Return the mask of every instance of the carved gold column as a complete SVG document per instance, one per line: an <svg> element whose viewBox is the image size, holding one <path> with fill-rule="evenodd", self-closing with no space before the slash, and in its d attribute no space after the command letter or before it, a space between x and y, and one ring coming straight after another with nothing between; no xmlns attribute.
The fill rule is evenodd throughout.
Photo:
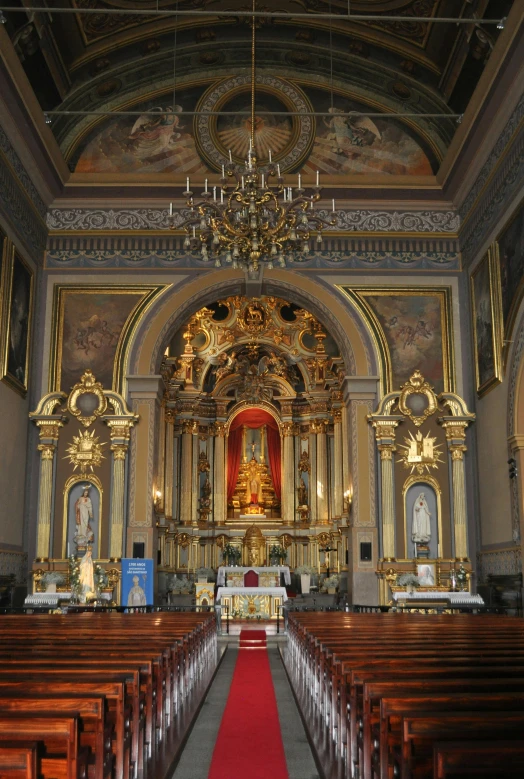
<svg viewBox="0 0 524 779"><path fill-rule="evenodd" d="M343 513L343 494L344 490L343 483L343 462L342 425L342 413L340 409L333 410L334 430L334 503L334 518L340 520Z"/></svg>
<svg viewBox="0 0 524 779"><path fill-rule="evenodd" d="M454 527L455 555L456 559L468 559L467 533L467 518L464 453L468 450L465 444L466 429L470 421L453 419L440 420L445 432L452 464L453 523Z"/></svg>
<svg viewBox="0 0 524 779"><path fill-rule="evenodd" d="M198 520L199 516L198 512L199 504L199 447L199 422L195 420L193 430L192 455L192 471L191 469L192 487L191 514L192 525L198 526Z"/></svg>
<svg viewBox="0 0 524 779"><path fill-rule="evenodd" d="M318 516L317 507L317 452L316 429L315 422L311 420L309 427L309 457L311 469L310 473L309 490L310 512L310 521L312 525L316 524Z"/></svg>
<svg viewBox="0 0 524 779"><path fill-rule="evenodd" d="M377 447L380 453L381 477L381 503L382 527L383 557L387 560L394 560L396 556L395 543L395 516L394 493L394 468L393 457L396 450L395 441L395 430L399 422L390 418L380 419L374 418L372 424L375 429Z"/></svg>
<svg viewBox="0 0 524 779"><path fill-rule="evenodd" d="M159 428L158 441L156 455L157 455L155 485L155 490L159 495L155 505L156 513L160 515L165 515L165 443L166 439L165 406L165 402L162 402L159 411Z"/></svg>
<svg viewBox="0 0 524 779"><path fill-rule="evenodd" d="M226 431L224 422L215 422L214 429L215 442L214 453L214 481L213 485L214 503L214 520L217 525L224 525L226 518L226 488L225 465L225 437Z"/></svg>
<svg viewBox="0 0 524 779"><path fill-rule="evenodd" d="M293 525L295 518L294 505L295 491L294 445L294 427L293 423L288 421L283 423L282 427L283 445L283 467L282 490L282 520L285 525Z"/></svg>
<svg viewBox="0 0 524 779"><path fill-rule="evenodd" d="M174 430L175 412L171 409L166 409L165 415L166 427L165 452L165 466L164 489L165 493L164 508L166 519L170 520L173 516L173 493L174 471Z"/></svg>
<svg viewBox="0 0 524 779"><path fill-rule="evenodd" d="M40 442L37 448L40 453L40 475L37 522L37 549L36 553L37 559L42 560L48 559L50 555L52 505L53 501L53 485L54 461L60 429L63 425L61 418L51 420L39 420L35 422L39 429Z"/></svg>
<svg viewBox="0 0 524 779"><path fill-rule="evenodd" d="M328 487L328 472L327 443L326 422L323 420L319 420L316 425L317 461L317 482L316 486L317 500L317 519L318 523L323 525L328 524L328 497L327 493Z"/></svg>
<svg viewBox="0 0 524 779"><path fill-rule="evenodd" d="M242 463L246 464L248 460L246 448L247 429L247 425L243 424L245 425L242 425Z"/></svg>
<svg viewBox="0 0 524 779"><path fill-rule="evenodd" d="M191 525L192 519L192 488L193 484L192 475L193 455L192 451L193 445L193 437L194 421L186 419L182 421L181 468L180 491L180 520L183 525Z"/></svg>
<svg viewBox="0 0 524 779"><path fill-rule="evenodd" d="M265 465L265 445L266 429L266 425L263 425L260 429L260 463Z"/></svg>

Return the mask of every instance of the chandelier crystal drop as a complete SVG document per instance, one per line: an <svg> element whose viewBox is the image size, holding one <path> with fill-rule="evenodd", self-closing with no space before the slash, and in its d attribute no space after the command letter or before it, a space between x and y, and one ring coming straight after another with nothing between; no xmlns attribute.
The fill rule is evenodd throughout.
<svg viewBox="0 0 524 779"><path fill-rule="evenodd" d="M332 213L326 218L315 211L315 205L320 199L321 189L318 170L315 184L308 193L302 185L302 176L298 174L297 188L286 186L278 163L273 162L270 150L268 164L259 168L255 150L255 82L256 78L255 57L255 17L253 17L251 59L251 120L248 156L243 165L236 165L229 150L229 161L223 165L220 186L209 187L207 178L199 200L195 201L188 176L185 194L189 215L181 226L185 230L184 250L200 253L201 259L220 267L224 264L254 273L263 265L270 271L275 265L285 267L287 258L297 253L307 255L312 249L312 240L321 245L323 229L336 224L335 201L332 201ZM172 203L169 212L173 229L180 226L174 224Z"/></svg>

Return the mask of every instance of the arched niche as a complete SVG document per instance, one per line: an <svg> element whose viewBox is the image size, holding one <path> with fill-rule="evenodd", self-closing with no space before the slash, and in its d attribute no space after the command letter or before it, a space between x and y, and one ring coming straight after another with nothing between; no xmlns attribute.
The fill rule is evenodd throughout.
<svg viewBox="0 0 524 779"><path fill-rule="evenodd" d="M62 558L68 557L72 554L83 554L88 544L92 546L95 558L100 558L100 546L103 530L102 526L103 488L99 479L95 474L89 475L74 475L69 478L64 487L63 530L63 541ZM89 537L85 539L82 535L83 526L87 526Z"/></svg>
<svg viewBox="0 0 524 779"><path fill-rule="evenodd" d="M429 544L429 559L437 559L442 542L442 520L441 497L441 488L436 479L430 476L413 475L408 478L404 484L403 489L404 521L406 558L416 558L415 545L412 539L412 534L414 506L417 499L423 492L431 516L430 521L431 536Z"/></svg>

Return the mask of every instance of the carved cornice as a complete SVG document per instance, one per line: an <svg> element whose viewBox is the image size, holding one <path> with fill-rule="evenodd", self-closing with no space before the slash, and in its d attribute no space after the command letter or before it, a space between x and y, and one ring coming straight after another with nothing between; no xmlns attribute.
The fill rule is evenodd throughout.
<svg viewBox="0 0 524 779"><path fill-rule="evenodd" d="M188 208L175 209L171 223L167 209L157 208L117 209L90 209L74 208L70 209L52 208L47 215L47 225L50 231L123 231L164 230L168 233L172 223L177 229L189 217ZM337 210L337 224L326 229L332 232L343 231L376 232L425 233L444 233L452 235L458 232L460 225L460 216L454 211L427 211ZM331 212L319 210L319 215L328 219Z"/></svg>

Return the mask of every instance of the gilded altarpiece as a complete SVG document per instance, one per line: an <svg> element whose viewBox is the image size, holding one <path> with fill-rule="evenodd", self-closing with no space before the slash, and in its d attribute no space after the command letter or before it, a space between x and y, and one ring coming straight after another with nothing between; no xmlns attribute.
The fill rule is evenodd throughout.
<svg viewBox="0 0 524 779"><path fill-rule="evenodd" d="M385 395L375 412L367 417L375 433L380 475L380 508L381 556L378 566L381 603L387 603L401 573L416 573L429 566L431 573L423 583L423 589L449 589L453 573L462 564L470 577L471 571L467 526L465 462L467 430L476 417L468 409L464 400L454 393L442 392L437 395L418 369L399 390Z"/></svg>
<svg viewBox="0 0 524 779"><path fill-rule="evenodd" d="M126 524L125 512L127 487L126 462L132 429L139 419L128 408L122 396L103 387L89 368L79 378L70 393L52 392L42 398L30 418L39 430L38 450L40 457L37 530L37 555L33 568L35 587L39 587L42 574L47 570L68 571L67 561L70 556L81 557L88 551L103 565L116 588L119 580L119 561L123 555Z"/></svg>

